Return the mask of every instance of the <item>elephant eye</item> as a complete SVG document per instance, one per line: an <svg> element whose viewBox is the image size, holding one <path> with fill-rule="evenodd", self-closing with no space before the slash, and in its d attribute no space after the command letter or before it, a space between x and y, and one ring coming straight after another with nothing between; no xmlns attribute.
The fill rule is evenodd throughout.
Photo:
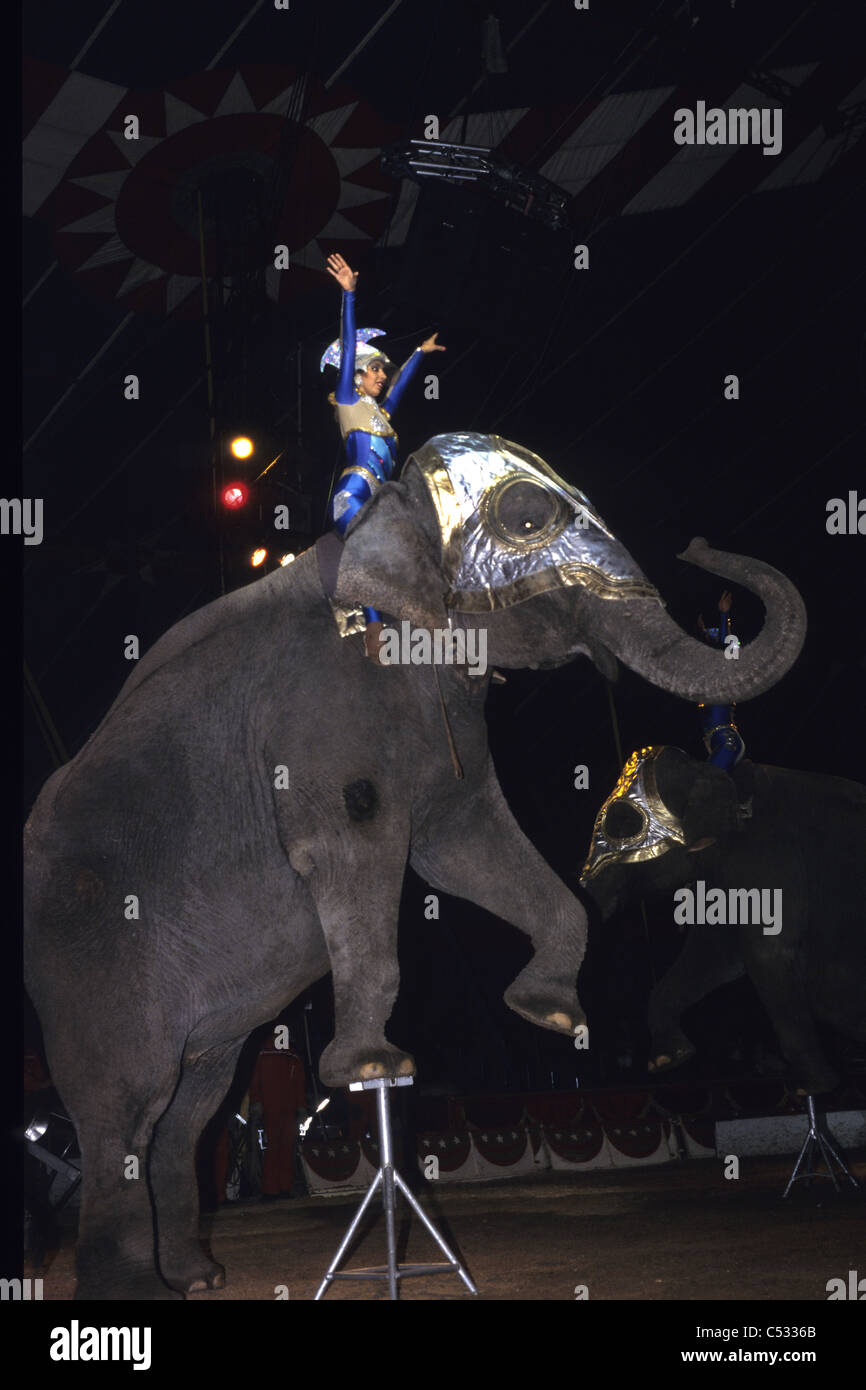
<svg viewBox="0 0 866 1390"><path fill-rule="evenodd" d="M617 799L607 808L602 828L607 839L612 843L621 845L642 838L647 823L645 813L632 802L622 799Z"/></svg>
<svg viewBox="0 0 866 1390"><path fill-rule="evenodd" d="M513 546L546 546L563 530L567 522L567 509L563 501L557 494L531 479L519 476L509 478L496 485L487 496L483 509L486 522L499 539Z"/></svg>

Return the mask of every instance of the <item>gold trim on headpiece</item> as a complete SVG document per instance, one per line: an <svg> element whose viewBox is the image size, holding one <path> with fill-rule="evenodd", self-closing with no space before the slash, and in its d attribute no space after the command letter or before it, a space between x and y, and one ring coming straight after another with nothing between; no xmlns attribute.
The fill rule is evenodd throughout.
<svg viewBox="0 0 866 1390"><path fill-rule="evenodd" d="M446 607L462 612L475 613L491 612L514 605L546 592L578 585L602 599L652 598L661 601L657 591L647 582L609 576L589 565L555 565L491 589L472 591L448 591L445 595Z"/></svg>
<svg viewBox="0 0 866 1390"><path fill-rule="evenodd" d="M655 762L666 746L648 746L632 753L627 760L613 789L600 808L594 824L589 852L580 874L581 882L589 882L611 861L628 863L645 862L659 857L668 851L672 844L685 845L685 836L681 824L661 799L657 787ZM612 837L605 830L605 819L610 806L617 801L626 801L639 813L642 823L639 831L629 837Z"/></svg>
<svg viewBox="0 0 866 1390"><path fill-rule="evenodd" d="M460 532L462 517L452 483L446 468L441 464L430 466L421 466L438 518L444 554L448 551L455 536ZM417 456L413 455L413 459L418 462Z"/></svg>

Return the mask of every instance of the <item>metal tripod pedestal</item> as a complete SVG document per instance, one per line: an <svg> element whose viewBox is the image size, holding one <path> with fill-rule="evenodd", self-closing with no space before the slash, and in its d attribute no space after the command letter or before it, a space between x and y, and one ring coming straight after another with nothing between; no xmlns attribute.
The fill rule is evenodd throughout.
<svg viewBox="0 0 866 1390"><path fill-rule="evenodd" d="M414 1084L411 1076L352 1083L350 1090L375 1089L377 1093L380 1157L379 1171L368 1190L315 1296L315 1301L319 1301L335 1279L388 1279L389 1300L398 1300L399 1281L405 1277L451 1273L458 1274L470 1292L477 1295L477 1290L465 1269L440 1235L394 1167L393 1156L389 1091L391 1087ZM381 1188L385 1215L388 1259L388 1265L338 1272L338 1268L375 1193ZM396 1252L395 1221L397 1188L401 1192L446 1257L449 1263L401 1265L397 1263Z"/></svg>
<svg viewBox="0 0 866 1390"><path fill-rule="evenodd" d="M828 1175L832 1179L836 1192L840 1191L840 1186L833 1168L833 1160L837 1163L841 1174L851 1182L855 1189L860 1190L860 1184L850 1171L837 1149L827 1128L825 1115L816 1111L814 1097L810 1094L807 1098L809 1121L809 1130L782 1198L787 1197L795 1181L804 1178L810 1183L813 1177L824 1178ZM823 1157L828 1174L814 1172L815 1156ZM805 1159L807 1171L799 1173Z"/></svg>

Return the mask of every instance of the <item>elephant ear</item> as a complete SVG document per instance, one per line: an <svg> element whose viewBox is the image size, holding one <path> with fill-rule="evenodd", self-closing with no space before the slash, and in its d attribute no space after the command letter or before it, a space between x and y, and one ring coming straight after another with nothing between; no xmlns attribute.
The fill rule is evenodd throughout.
<svg viewBox="0 0 866 1390"><path fill-rule="evenodd" d="M400 481L384 484L365 506L347 530L342 557L339 564L334 597L340 604L369 606L397 619L407 619L415 626L430 628L447 626L447 614L443 599L445 587L441 566L438 532L431 529L432 503Z"/></svg>
<svg viewBox="0 0 866 1390"><path fill-rule="evenodd" d="M717 840L727 835L737 828L737 797L734 784L728 773L712 764L694 762L694 773L681 818L685 839L686 849L696 845L704 839Z"/></svg>
<svg viewBox="0 0 866 1390"><path fill-rule="evenodd" d="M717 840L737 828L737 796L733 781L727 773L711 764L694 759L679 748L668 746L663 749L655 768L657 789L666 807L680 820L687 849L697 849L702 843Z"/></svg>

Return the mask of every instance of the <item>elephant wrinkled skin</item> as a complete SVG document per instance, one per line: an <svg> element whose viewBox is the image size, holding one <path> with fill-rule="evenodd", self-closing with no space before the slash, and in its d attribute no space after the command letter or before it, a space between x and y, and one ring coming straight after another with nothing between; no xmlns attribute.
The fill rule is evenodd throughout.
<svg viewBox="0 0 866 1390"><path fill-rule="evenodd" d="M203 1127L228 1089L244 1038L331 970L337 1027L319 1068L327 1085L412 1071L412 1059L386 1040L384 1030L398 989L397 914L407 860L434 888L470 899L529 935L535 955L506 992L509 1006L538 1025L573 1034L584 1023L575 985L585 946L585 911L521 832L503 798L488 752L484 709L488 680L454 666L430 667L380 664L365 658L363 636L341 638L322 588L315 547L287 567L220 599L176 624L137 664L100 726L74 759L48 779L26 827L26 983L41 1020L52 1076L79 1131L84 1175L78 1254L79 1298L169 1298L222 1283L223 1273L199 1248L194 1149ZM610 676L618 655L656 684L692 700L708 692L739 701L777 682L797 657L806 627L801 600L788 580L760 562L721 554L693 541L688 558L757 592L768 610L764 630L734 664L680 633L643 577L648 597L606 597L548 571L536 596L500 602L492 586L489 612L447 611L443 536L430 482L436 439L352 521L336 575L334 604L363 604L420 626L485 626L489 667L554 666L585 652ZM568 530L583 498L561 480L531 472L534 456L512 444L510 490L496 517L512 582L519 581L524 544L538 576L551 516L557 544L578 551L585 540ZM493 436L440 436L442 450L488 460L504 444ZM605 532L610 561L640 575L625 551ZM126 1155L136 1155L149 1178L132 1182L123 1175ZM460 529L448 536L449 565L459 559ZM456 777L448 731L463 774Z"/></svg>

